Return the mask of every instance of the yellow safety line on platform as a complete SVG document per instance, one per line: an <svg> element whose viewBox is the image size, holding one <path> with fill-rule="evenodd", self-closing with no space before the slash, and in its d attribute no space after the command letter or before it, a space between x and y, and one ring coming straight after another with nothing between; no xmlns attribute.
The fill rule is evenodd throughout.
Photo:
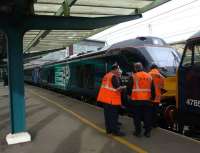
<svg viewBox="0 0 200 153"><path fill-rule="evenodd" d="M42 96L35 92L29 89L31 92L32 93L37 96L43 99L44 99L50 103L55 105L60 108L74 116L84 123L90 126L98 131L102 133L106 133L105 129L104 129L100 127L99 127L90 121L81 116L74 112L57 103L52 100L51 100L46 97ZM118 142L125 145L131 149L139 153L148 153L148 152L136 145L129 142L125 139L120 137L110 135L109 137L111 137Z"/></svg>

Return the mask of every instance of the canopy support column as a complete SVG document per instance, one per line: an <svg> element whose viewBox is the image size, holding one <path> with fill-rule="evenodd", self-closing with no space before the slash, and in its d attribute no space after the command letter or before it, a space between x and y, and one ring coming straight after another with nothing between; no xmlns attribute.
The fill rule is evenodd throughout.
<svg viewBox="0 0 200 153"><path fill-rule="evenodd" d="M10 104L10 108L11 128L11 133L6 136L6 140L8 144L13 144L30 141L31 140L30 135L26 132L25 121L25 109L24 90L24 86L23 59L23 33L21 29L19 28L15 28L14 26L9 28L8 28L7 32L8 48L8 72L9 88Z"/></svg>

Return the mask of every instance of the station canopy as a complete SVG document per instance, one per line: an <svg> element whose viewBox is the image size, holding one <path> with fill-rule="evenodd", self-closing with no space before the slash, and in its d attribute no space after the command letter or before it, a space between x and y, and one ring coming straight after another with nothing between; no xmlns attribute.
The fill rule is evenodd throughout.
<svg viewBox="0 0 200 153"><path fill-rule="evenodd" d="M143 13L160 5L170 0L35 0L34 4L34 15L60 16L85 17L93 18L114 16L129 15L133 15ZM23 47L24 53L40 53L49 51L50 52L60 49L65 48L79 41L104 30L110 27L106 26L108 27L103 27L91 30L31 30L25 33L23 41Z"/></svg>

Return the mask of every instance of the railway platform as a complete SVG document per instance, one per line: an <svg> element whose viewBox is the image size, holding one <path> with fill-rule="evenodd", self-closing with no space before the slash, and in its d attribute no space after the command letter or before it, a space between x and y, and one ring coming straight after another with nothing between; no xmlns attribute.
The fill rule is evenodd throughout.
<svg viewBox="0 0 200 153"><path fill-rule="evenodd" d="M37 152L42 153L116 153L188 153L199 153L200 147L200 142L184 136L165 130L158 128L152 130L152 136L149 138L144 137L138 138L132 135L134 129L132 119L125 116L120 116L120 122L122 122L122 131L126 133L126 137L118 137L110 135L106 135L104 127L103 110L97 107L89 105L80 101L55 92L28 85L25 86L26 118L27 131L32 135L32 141L27 143L12 145L11 146L7 145L5 138L10 131L8 88L0 84L0 153L11 153L15 152L22 153L33 153Z"/></svg>

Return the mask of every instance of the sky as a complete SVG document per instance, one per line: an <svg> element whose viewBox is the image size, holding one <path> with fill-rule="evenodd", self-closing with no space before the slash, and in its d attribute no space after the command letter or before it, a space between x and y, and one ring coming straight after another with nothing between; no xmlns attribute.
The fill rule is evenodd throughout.
<svg viewBox="0 0 200 153"><path fill-rule="evenodd" d="M109 45L125 40L133 38L140 36L154 36L159 37L163 39L168 43L178 42L183 41L187 39L195 33L200 30L200 0L172 0L164 4L143 14L143 18L123 23L117 25L89 38L92 39L106 41L108 45Z"/></svg>

